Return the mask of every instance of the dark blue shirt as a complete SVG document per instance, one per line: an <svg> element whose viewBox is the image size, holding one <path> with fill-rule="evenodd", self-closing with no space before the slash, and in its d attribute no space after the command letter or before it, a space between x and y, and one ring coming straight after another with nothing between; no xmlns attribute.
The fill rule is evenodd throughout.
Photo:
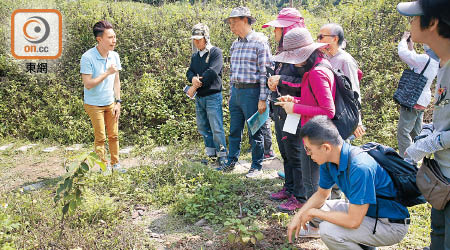
<svg viewBox="0 0 450 250"><path fill-rule="evenodd" d="M351 204L360 205L369 204L369 208L366 215L372 217L376 218L376 203L378 202L379 209L378 218L403 219L409 217L409 213L406 207L395 201L378 198L376 198L376 194L389 197L395 197L397 191L388 173L366 152L361 152L351 157L349 167L348 162L350 154L350 149L354 147L349 144L344 142L340 156L339 166L333 163L328 163L320 165L320 177L319 186L324 189L330 189L336 183L345 195Z"/></svg>

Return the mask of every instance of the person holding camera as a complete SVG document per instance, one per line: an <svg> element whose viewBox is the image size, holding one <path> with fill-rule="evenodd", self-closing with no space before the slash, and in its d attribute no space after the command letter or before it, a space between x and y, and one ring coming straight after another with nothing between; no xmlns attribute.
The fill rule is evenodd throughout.
<svg viewBox="0 0 450 250"><path fill-rule="evenodd" d="M421 0L413 2L398 3L397 9L400 14L411 17L410 21L411 31L411 40L415 42L427 44L436 54L440 60L440 67L437 76L434 108L433 111L433 127L428 133L424 131L427 136L417 141L406 149L406 156L416 162L420 161L429 154L433 154L434 159L425 159L419 170L416 181L418 186L425 198L432 205L431 216L431 243L430 247L423 248L433 250L450 249L450 204L449 200L450 188L450 96L447 92L450 88L450 1L446 0ZM431 166L434 170L425 178L421 178L423 171L427 171ZM436 185L428 184L431 179ZM441 178L436 178L438 173Z"/></svg>
<svg viewBox="0 0 450 250"><path fill-rule="evenodd" d="M412 140L419 134L422 128L422 124L424 112L431 100L431 85L435 77L436 77L439 66L437 55L430 49L430 47L424 44L423 47L426 53L420 54L414 50L414 44L410 37L410 32L404 32L404 33L398 45L398 54L401 60L404 62L415 72L419 74L423 71L423 75L427 78L427 82L423 89L419 98L413 108L410 108L400 105L400 113L397 130L398 147L401 156L404 156L406 148L407 148L412 144Z"/></svg>

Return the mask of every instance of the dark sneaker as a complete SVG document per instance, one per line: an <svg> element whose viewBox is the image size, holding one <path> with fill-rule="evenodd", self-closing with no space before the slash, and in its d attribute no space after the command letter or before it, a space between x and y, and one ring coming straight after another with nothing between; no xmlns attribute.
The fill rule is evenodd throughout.
<svg viewBox="0 0 450 250"><path fill-rule="evenodd" d="M262 174L262 170L260 169L250 168L249 172L246 175L247 178L255 178Z"/></svg>
<svg viewBox="0 0 450 250"><path fill-rule="evenodd" d="M279 205L278 208L279 210L288 212L292 212L296 210L297 209L299 209L305 204L300 202L295 198L296 197L292 195L288 200L288 201L284 203Z"/></svg>
<svg viewBox="0 0 450 250"><path fill-rule="evenodd" d="M267 160L271 160L275 158L275 155L273 151L271 150L268 154L264 154L264 156L263 161Z"/></svg>
<svg viewBox="0 0 450 250"><path fill-rule="evenodd" d="M217 171L230 172L234 170L235 166L235 165L237 161L234 160L230 162L228 161L225 163L221 165L219 166L221 167L216 168Z"/></svg>
<svg viewBox="0 0 450 250"><path fill-rule="evenodd" d="M227 160L226 156L224 157L218 157L216 163L219 167L226 164L227 161L226 158Z"/></svg>
<svg viewBox="0 0 450 250"><path fill-rule="evenodd" d="M271 194L270 197L271 200L285 200L289 198L290 197L288 193L286 192L286 188L283 188L281 191L274 193Z"/></svg>

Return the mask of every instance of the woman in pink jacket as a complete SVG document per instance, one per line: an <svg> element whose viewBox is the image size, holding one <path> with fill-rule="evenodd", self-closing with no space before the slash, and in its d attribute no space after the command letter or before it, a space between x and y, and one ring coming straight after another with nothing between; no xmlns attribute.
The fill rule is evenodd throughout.
<svg viewBox="0 0 450 250"><path fill-rule="evenodd" d="M294 50L283 52L274 57L274 61L293 64L296 66L300 74L304 73L301 84L301 97L283 96L276 105L282 106L285 110L287 114L297 114L301 115L301 127L313 117L317 115L325 115L332 119L335 114L335 107L334 100L336 89L334 75L327 67L331 67L330 63L325 59L319 49L328 45L324 43L315 43L309 31L305 28L295 28L287 33L293 32L293 35L297 36L298 48ZM319 177L319 167L311 160L303 146L303 142L300 140L302 147L301 157L302 177L305 190L306 198L310 198L317 190Z"/></svg>

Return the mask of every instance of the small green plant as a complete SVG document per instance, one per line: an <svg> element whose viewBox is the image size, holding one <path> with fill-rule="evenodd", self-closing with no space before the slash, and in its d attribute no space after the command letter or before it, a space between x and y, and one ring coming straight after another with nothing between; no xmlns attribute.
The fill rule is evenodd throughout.
<svg viewBox="0 0 450 250"><path fill-rule="evenodd" d="M8 209L7 208L7 204L0 204L0 245L1 249L15 249L12 236L11 237L11 232L18 229L21 225L11 216L7 214L4 210Z"/></svg>
<svg viewBox="0 0 450 250"><path fill-rule="evenodd" d="M80 156L76 157L82 163L78 163L78 161L73 162L67 169L68 175L61 184L60 183L53 201L57 204L60 203L63 205L62 212L62 217L61 221L63 221L64 217L69 211L73 212L81 203L82 188L84 184L85 186L86 175L92 167L93 168L97 163L103 171L106 171L106 165L101 161L99 157L95 152L85 153Z"/></svg>
<svg viewBox="0 0 450 250"><path fill-rule="evenodd" d="M278 213L273 213L272 216L273 219L277 219L278 223L284 227L286 227L289 221L289 214L281 212L276 212Z"/></svg>
<svg viewBox="0 0 450 250"><path fill-rule="evenodd" d="M246 217L242 219L231 219L227 220L224 224L225 228L225 232L228 232L228 237L227 237L228 241L232 244L248 244L249 242L255 245L257 241L261 241L264 237L260 230L258 226L254 224L250 217Z"/></svg>

